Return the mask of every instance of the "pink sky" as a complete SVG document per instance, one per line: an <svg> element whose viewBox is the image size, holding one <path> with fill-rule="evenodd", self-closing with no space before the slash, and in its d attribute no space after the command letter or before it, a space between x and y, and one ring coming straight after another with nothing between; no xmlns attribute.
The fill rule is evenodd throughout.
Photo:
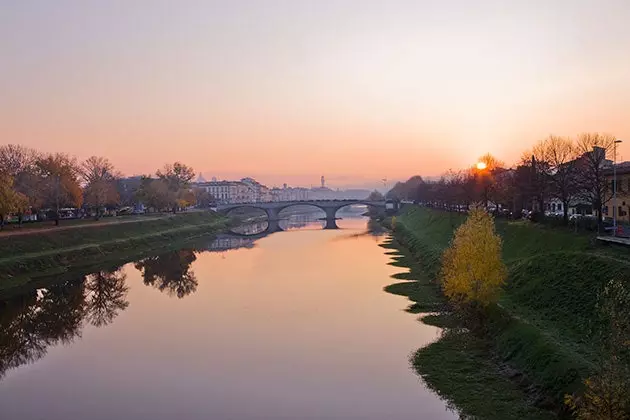
<svg viewBox="0 0 630 420"><path fill-rule="evenodd" d="M0 129L1 143L19 143L45 151L65 151L83 159L91 155L105 155L125 174L150 173L165 163L180 159L208 177L231 178L254 176L268 184L316 185L324 174L332 186L378 185L380 178L403 179L415 174L436 175L448 169L468 166L487 151L509 163L515 163L526 148L550 133L572 136L584 131L608 132L628 141L619 148L620 157L630 159L630 4L624 0L501 1L497 0L332 1L266 0L236 1L168 1L164 0L58 1L32 0L6 3L0 15Z"/></svg>

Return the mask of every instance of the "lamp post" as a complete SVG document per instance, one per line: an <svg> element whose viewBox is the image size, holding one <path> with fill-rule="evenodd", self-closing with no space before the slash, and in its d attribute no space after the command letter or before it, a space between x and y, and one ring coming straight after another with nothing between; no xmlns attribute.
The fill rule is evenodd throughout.
<svg viewBox="0 0 630 420"><path fill-rule="evenodd" d="M616 165L616 152L617 144L622 142L622 140L616 139L613 145L613 236L616 236L617 230L617 186Z"/></svg>

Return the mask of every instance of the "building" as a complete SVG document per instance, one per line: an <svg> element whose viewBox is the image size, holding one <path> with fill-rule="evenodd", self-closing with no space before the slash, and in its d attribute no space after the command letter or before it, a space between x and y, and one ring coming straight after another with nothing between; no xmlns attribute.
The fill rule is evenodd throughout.
<svg viewBox="0 0 630 420"><path fill-rule="evenodd" d="M217 203L226 204L247 203L251 203L255 202L255 191L247 184L237 181L214 181L210 182L196 183L195 187L199 188L204 190L214 197Z"/></svg>
<svg viewBox="0 0 630 420"><path fill-rule="evenodd" d="M609 183L612 184L612 170L613 162L606 158L606 150L600 147L594 147L592 151L585 153L576 159L572 161L565 163L565 165L572 165L577 172L588 172L590 167L597 161L603 173L607 178ZM576 193L570 197L568 205L568 215L571 216L576 214L584 216L596 214L599 210L594 208L590 194L584 190ZM543 210L549 213L560 215L564 212L564 205L560 199L556 198L550 198L545 200ZM607 217L608 210L608 205L604 204L601 210L604 216ZM627 168L630 175L630 162ZM612 186L608 194L612 195ZM610 213L608 217L612 217L612 207Z"/></svg>
<svg viewBox="0 0 630 420"><path fill-rule="evenodd" d="M288 187L287 184L284 184L283 188L279 188L275 187L271 189L270 193L272 200L277 202L290 201L306 201L311 199L310 190L306 188L298 187Z"/></svg>
<svg viewBox="0 0 630 420"><path fill-rule="evenodd" d="M625 223L630 224L630 162L623 162L616 165L617 197L616 201L617 211L617 219L618 223ZM615 205L613 199L615 172L611 167L604 172L608 187L606 198L611 198L603 205L603 216L609 218L614 218L613 209Z"/></svg>
<svg viewBox="0 0 630 420"><path fill-rule="evenodd" d="M263 185L261 186L260 197L260 201L263 202L269 202L273 201L271 191L267 186Z"/></svg>
<svg viewBox="0 0 630 420"><path fill-rule="evenodd" d="M247 177L240 180L240 182L248 186L252 190L253 196L253 202L268 202L273 200L270 193L269 188L250 177Z"/></svg>

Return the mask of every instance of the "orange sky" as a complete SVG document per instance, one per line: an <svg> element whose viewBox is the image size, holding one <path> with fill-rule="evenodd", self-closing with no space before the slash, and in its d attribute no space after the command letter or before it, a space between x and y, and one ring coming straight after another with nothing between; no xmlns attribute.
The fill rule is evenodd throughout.
<svg viewBox="0 0 630 420"><path fill-rule="evenodd" d="M516 162L522 151L547 134L575 135L583 131L604 131L628 140L618 151L630 160L630 2L623 0L501 1L497 0L391 1L313 1L286 0L216 1L116 0L101 2L39 0L5 4L0 15L0 129L1 143L19 143L47 151L65 151L79 156L106 155L125 174L147 173L175 159L189 164L209 178L254 176L269 184L317 184L322 173L332 186L378 185L381 178L402 179L414 174L437 175L446 169L468 166L486 151L509 163Z"/></svg>

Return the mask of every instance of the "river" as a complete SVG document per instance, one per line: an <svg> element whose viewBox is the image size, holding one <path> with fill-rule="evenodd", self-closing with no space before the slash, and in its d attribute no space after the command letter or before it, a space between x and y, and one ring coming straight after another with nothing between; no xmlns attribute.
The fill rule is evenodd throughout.
<svg viewBox="0 0 630 420"><path fill-rule="evenodd" d="M25 420L118 419L142 420L191 419L456 419L444 402L426 387L410 366L409 354L439 337L439 330L416 321L415 317L401 310L408 305L403 298L385 293L382 288L393 281L390 276L402 269L389 265L385 250L377 245L385 239L366 233L366 218L352 218L339 221L340 230L320 230L318 222L299 221L289 229L256 240L229 236L120 267L104 267L101 272L49 286L2 302L0 320L0 411L0 418Z"/></svg>

